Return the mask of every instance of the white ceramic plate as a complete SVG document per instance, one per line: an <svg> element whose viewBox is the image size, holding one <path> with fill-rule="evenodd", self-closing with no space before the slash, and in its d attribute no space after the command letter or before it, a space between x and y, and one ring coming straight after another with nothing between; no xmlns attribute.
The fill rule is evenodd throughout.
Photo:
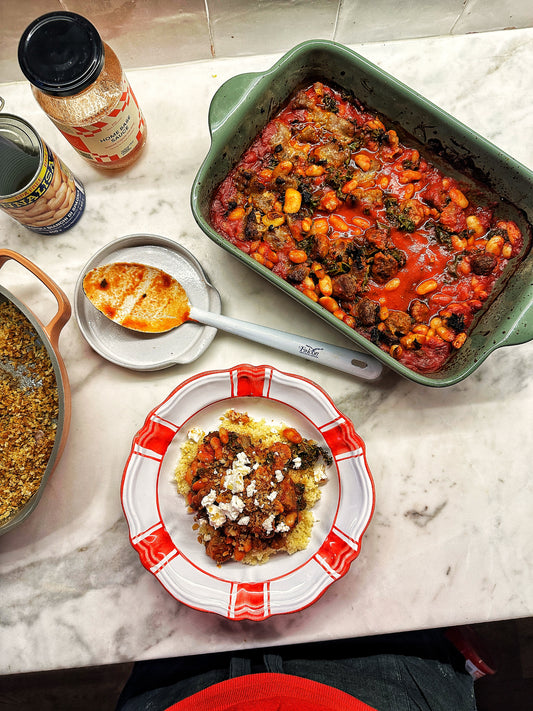
<svg viewBox="0 0 533 711"><path fill-rule="evenodd" d="M261 620L275 614L294 612L314 603L334 581L345 575L360 551L361 539L373 515L375 496L372 478L366 462L364 444L349 420L339 412L327 394L312 381L265 366L239 365L227 370L205 372L186 380L149 414L143 426L134 438L130 455L123 474L121 494L123 509L129 526L130 540L142 563L177 600L193 608L217 613L227 618ZM206 553L192 528L193 518L186 510L185 500L176 491L174 471L180 457L180 449L192 427L199 427L203 430L218 429L221 417L229 408L248 413L251 417L294 426L304 436L330 449L334 463L327 468L328 482L322 487L322 497L312 510L316 518L308 548L291 555L281 552L262 565L248 566L233 560L219 567Z"/></svg>
<svg viewBox="0 0 533 711"><path fill-rule="evenodd" d="M80 330L91 347L104 358L120 366L141 371L151 371L163 369L176 364L192 362L200 356L210 344L216 334L216 328L190 322L170 331L157 334L142 333L126 329L107 318L87 299L83 290L83 277L93 268L113 262L137 262L162 269L179 281L184 288L192 305L211 312L221 313L221 302L219 293L208 281L199 262L186 248L171 239L156 235L138 234L119 238L98 251L84 266L78 278L75 290L74 311Z"/></svg>

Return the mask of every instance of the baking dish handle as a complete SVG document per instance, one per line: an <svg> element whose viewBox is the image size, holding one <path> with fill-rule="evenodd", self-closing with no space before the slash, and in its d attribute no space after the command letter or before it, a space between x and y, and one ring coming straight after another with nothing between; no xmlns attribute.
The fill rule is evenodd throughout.
<svg viewBox="0 0 533 711"><path fill-rule="evenodd" d="M233 77L227 80L216 92L211 101L209 109L208 120L211 137L219 130L228 118L232 115L234 111L244 100L249 92L263 74L259 73L244 73Z"/></svg>
<svg viewBox="0 0 533 711"><path fill-rule="evenodd" d="M533 340L533 302L531 302L524 310L516 320L511 329L509 329L508 336L502 340L501 345L519 345Z"/></svg>
<svg viewBox="0 0 533 711"><path fill-rule="evenodd" d="M10 259L14 260L27 269L43 283L53 295L57 301L58 309L54 316L47 325L43 327L48 336L53 347L57 350L58 342L60 333L63 327L68 321L71 315L71 308L70 303L66 295L55 283L50 277L32 262L20 254L11 250L0 250L0 268Z"/></svg>

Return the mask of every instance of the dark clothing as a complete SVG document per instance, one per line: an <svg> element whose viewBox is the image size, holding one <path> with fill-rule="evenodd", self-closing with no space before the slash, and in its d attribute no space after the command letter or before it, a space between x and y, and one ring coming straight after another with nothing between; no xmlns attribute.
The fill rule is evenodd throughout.
<svg viewBox="0 0 533 711"><path fill-rule="evenodd" d="M170 659L137 663L117 705L117 711L166 711L174 704L220 682L251 674L286 674L311 680L339 690L380 711L476 711L472 677L465 672L464 659L439 630L303 645ZM284 680L275 676L277 684ZM203 711L212 711L208 705Z"/></svg>

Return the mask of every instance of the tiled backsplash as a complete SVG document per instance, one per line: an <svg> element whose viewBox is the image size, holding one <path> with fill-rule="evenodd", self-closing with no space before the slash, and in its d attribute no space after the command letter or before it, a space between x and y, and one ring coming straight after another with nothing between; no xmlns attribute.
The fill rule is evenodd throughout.
<svg viewBox="0 0 533 711"><path fill-rule="evenodd" d="M0 82L24 79L17 62L17 45L22 31L36 17L46 12L63 9L81 13L95 24L103 37L115 50L126 68L151 66L206 59L283 52L305 39L325 38L348 44L527 27L533 26L533 3L529 0L403 0L399 3L395 0L32 0L26 3L19 0L0 0Z"/></svg>

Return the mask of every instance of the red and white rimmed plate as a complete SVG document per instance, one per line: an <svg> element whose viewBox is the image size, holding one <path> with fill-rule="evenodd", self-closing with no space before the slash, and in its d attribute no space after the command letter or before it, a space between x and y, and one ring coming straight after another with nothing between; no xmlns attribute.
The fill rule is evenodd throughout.
<svg viewBox="0 0 533 711"><path fill-rule="evenodd" d="M129 526L130 540L142 563L177 600L195 609L217 613L229 619L263 620L273 615L298 611L314 603L333 582L344 576L359 553L362 537L372 517L375 499L373 480L366 461L364 444L351 423L335 406L325 391L308 379L279 371L269 366L238 365L228 370L208 371L186 380L149 414L143 426L135 436L123 475L121 493L123 509ZM308 548L291 555L279 553L263 565L249 566L232 561L219 567L207 556L192 527L194 517L186 511L184 499L177 492L173 476L182 445L193 426L206 431L219 428L219 418L229 409L247 413L252 417L296 427L303 436L314 440L331 451L334 461L327 469L328 480L322 489L322 497L313 509L315 520Z"/></svg>

